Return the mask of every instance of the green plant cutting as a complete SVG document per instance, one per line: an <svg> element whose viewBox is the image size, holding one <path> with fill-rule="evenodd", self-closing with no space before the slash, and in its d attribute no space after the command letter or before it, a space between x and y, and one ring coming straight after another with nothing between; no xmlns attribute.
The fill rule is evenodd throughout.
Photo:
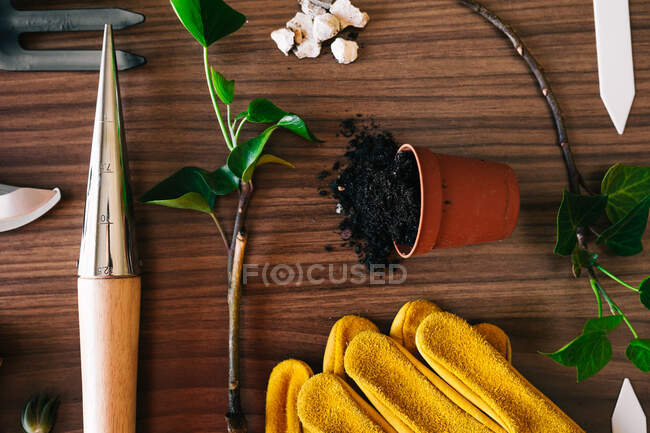
<svg viewBox="0 0 650 433"><path fill-rule="evenodd" d="M23 409L21 416L21 425L25 433L49 433L52 429L55 423L58 409L60 402L59 396L51 397L41 392L39 395L34 396L29 399Z"/></svg>
<svg viewBox="0 0 650 433"><path fill-rule="evenodd" d="M233 115L231 107L235 96L235 82L228 79L209 64L208 48L218 40L238 30L247 21L244 16L220 0L171 0L171 4L181 22L201 46L208 89L220 130L229 153L226 164L213 171L195 167L184 167L164 180L140 197L139 201L176 208L194 210L208 214L214 222L228 254L229 356L229 410L226 416L228 432L245 432L247 428L240 397L239 348L239 310L242 287L242 269L247 236L245 225L247 209L253 193L253 176L256 169L265 164L278 164L293 167L291 163L264 150L272 134L278 129L285 129L310 141L318 141L298 115L281 109L265 98L256 98L249 103L246 111ZM226 237L214 208L218 198L236 191L239 195L234 226L230 242ZM241 142L240 138L244 125L265 124L266 128L257 137Z"/></svg>
<svg viewBox="0 0 650 433"><path fill-rule="evenodd" d="M574 276L579 277L584 269L597 302L597 317L587 321L581 335L554 353L545 354L562 365L576 367L578 382L582 381L594 375L608 363L612 355L612 347L607 335L624 322L633 336L626 350L626 356L635 366L644 372L650 372L650 339L641 339L627 316L601 283L599 277L603 275L628 289L638 293L641 301L650 310L650 276L636 286L626 283L603 267L597 254L589 250L588 241L595 237L596 243L605 245L612 254L619 256L632 256L642 252L642 238L646 228L650 207L650 168L616 164L609 169L602 180L600 194L594 193L586 184L575 162L571 149L560 105L552 90L542 67L531 53L515 30L490 10L474 0L459 0L459 2L481 16L506 35L516 52L526 63L535 77L552 113L561 151L568 175L569 189L564 191L557 217L557 239L554 252L559 255L571 257ZM611 315L604 315L603 302L608 305Z"/></svg>

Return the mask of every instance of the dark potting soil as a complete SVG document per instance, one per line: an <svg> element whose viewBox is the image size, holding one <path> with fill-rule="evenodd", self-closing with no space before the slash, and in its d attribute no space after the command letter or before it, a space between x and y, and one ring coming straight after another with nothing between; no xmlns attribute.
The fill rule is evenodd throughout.
<svg viewBox="0 0 650 433"><path fill-rule="evenodd" d="M344 136L350 136L349 149L345 154L345 161L338 177L330 185L334 197L340 204L339 208L344 218L339 225L341 236L359 257L359 261L369 266L373 264L387 264L395 260L393 240L402 245L412 245L415 241L418 229L420 208L420 195L419 176L415 159L412 153L406 152L397 153L399 146L390 132L382 130L372 122L355 119L347 119L341 123L340 133Z"/></svg>

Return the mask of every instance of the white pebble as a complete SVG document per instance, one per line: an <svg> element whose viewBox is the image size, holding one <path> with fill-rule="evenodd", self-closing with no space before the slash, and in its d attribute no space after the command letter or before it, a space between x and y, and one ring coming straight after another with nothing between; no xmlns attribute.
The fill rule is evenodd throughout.
<svg viewBox="0 0 650 433"><path fill-rule="evenodd" d="M287 21L286 27L294 31L295 35L295 39L296 43L300 44L307 39L312 39L313 29L313 17L299 11L288 23Z"/></svg>
<svg viewBox="0 0 650 433"><path fill-rule="evenodd" d="M351 25L351 26L359 28L365 27L369 20L368 14L360 11L360 9L351 4L350 0L336 0L330 8L330 13L336 16L341 23L341 29Z"/></svg>
<svg viewBox="0 0 650 433"><path fill-rule="evenodd" d="M353 62L357 59L358 53L358 44L354 41L349 41L339 37L333 42L331 46L331 50L334 56L339 63L344 64L348 64Z"/></svg>
<svg viewBox="0 0 650 433"><path fill-rule="evenodd" d="M302 0L301 3L300 1L301 5L302 12L313 17L327 13L325 9L313 3L309 0Z"/></svg>
<svg viewBox="0 0 650 433"><path fill-rule="evenodd" d="M312 39L305 40L294 49L294 53L299 59L306 58L314 58L319 56L321 51L321 43Z"/></svg>
<svg viewBox="0 0 650 433"><path fill-rule="evenodd" d="M338 203L336 207L336 213L340 215L341 214L343 213L343 208L342 204Z"/></svg>
<svg viewBox="0 0 650 433"><path fill-rule="evenodd" d="M285 28L281 28L271 33L271 37L278 47L286 56L294 45L294 33L292 30Z"/></svg>
<svg viewBox="0 0 650 433"><path fill-rule="evenodd" d="M313 33L316 40L320 41L324 41L328 40L332 38L338 34L340 30L340 24L338 18L331 14L327 13L315 17L313 27Z"/></svg>

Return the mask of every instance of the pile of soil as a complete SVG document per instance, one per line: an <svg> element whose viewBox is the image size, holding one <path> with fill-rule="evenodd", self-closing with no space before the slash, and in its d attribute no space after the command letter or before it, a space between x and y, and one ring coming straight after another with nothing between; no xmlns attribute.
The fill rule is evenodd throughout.
<svg viewBox="0 0 650 433"><path fill-rule="evenodd" d="M341 123L340 133L346 137L351 137L342 170L330 186L334 197L339 203L338 210L344 217L339 226L341 236L359 257L359 261L369 267L373 264L387 264L395 261L393 240L400 245L411 246L415 242L418 229L420 209L420 190L418 169L414 155L409 152L396 153L399 147L391 133L380 129L374 122L357 119L347 119ZM340 166L337 162L332 170L339 170Z"/></svg>

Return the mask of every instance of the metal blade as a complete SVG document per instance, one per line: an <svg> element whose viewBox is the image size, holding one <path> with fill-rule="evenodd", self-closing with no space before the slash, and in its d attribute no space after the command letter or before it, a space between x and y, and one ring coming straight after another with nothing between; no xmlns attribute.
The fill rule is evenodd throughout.
<svg viewBox="0 0 650 433"><path fill-rule="evenodd" d="M647 433L647 427L646 416L628 378L625 378L612 417L612 433Z"/></svg>
<svg viewBox="0 0 650 433"><path fill-rule="evenodd" d="M60 199L61 195L58 187L51 190L28 188L22 188L5 185L0 185L0 232L12 230L27 224L39 218L52 208Z"/></svg>

